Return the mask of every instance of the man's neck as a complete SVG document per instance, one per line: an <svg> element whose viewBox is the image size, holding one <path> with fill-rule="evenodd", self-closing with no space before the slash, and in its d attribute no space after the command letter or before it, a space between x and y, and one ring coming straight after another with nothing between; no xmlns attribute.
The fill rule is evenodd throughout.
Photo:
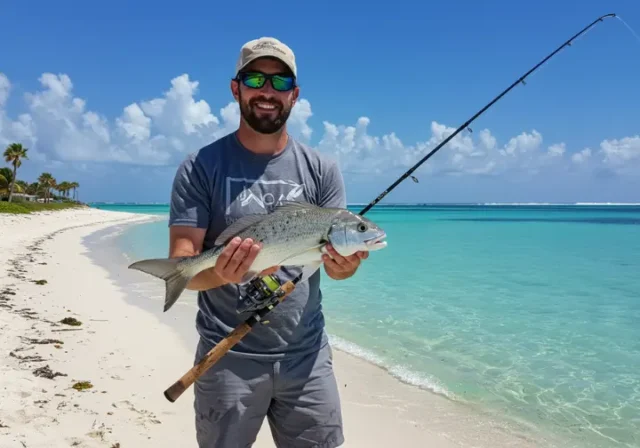
<svg viewBox="0 0 640 448"><path fill-rule="evenodd" d="M236 133L238 139L242 145L250 151L257 154L274 155L278 154L284 150L288 142L288 136L285 125L281 130L273 134L261 134L256 132L245 124L241 122L239 128Z"/></svg>

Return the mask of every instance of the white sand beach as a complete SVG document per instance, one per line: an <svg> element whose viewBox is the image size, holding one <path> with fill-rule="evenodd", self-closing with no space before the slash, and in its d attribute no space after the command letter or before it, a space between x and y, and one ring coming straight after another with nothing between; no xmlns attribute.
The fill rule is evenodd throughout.
<svg viewBox="0 0 640 448"><path fill-rule="evenodd" d="M195 310L183 305L163 314L160 305L149 310L131 303L136 298L116 280L126 271L126 263L111 272L92 261L83 240L88 235L111 226L146 221L157 217L85 208L27 215L0 215L0 384L0 448L45 447L196 447L192 387L173 404L164 399L163 391L192 366L197 334L193 326ZM400 382L384 370L353 356L334 350L336 374L340 385L347 447L512 447L553 446L537 444L498 421L446 398ZM273 447L266 422L254 447ZM71 386L82 381L90 381L93 388L78 391ZM82 323L78 327L61 323L64 318L74 318ZM157 297L163 296L162 284L158 283Z"/></svg>

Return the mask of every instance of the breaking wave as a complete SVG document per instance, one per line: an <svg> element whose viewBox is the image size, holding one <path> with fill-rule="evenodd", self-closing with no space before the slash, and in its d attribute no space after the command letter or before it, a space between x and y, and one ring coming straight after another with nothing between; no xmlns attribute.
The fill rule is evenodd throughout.
<svg viewBox="0 0 640 448"><path fill-rule="evenodd" d="M337 349L364 360L383 369L395 378L402 382L428 391L445 397L452 400L458 400L458 398L450 391L436 378L420 373L411 370L401 365L391 364L375 353L351 342L334 335L329 334L329 339L332 346Z"/></svg>

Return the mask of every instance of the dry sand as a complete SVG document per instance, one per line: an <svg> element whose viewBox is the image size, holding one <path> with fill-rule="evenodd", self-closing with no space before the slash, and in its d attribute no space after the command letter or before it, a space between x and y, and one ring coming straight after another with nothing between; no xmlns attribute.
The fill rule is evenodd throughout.
<svg viewBox="0 0 640 448"><path fill-rule="evenodd" d="M175 313L161 313L163 291L159 283L152 309L132 304L132 292L116 280L126 272L126 262L110 271L93 262L83 238L90 234L119 224L149 221L158 217L90 209L82 209L19 216L0 214L0 417L0 448L45 447L195 447L192 387L174 403L169 403L161 393L192 365L196 339L193 323L195 309L187 305L175 307ZM502 423L445 398L399 382L379 367L334 349L336 371L342 400L347 447L522 447L537 446ZM269 429L265 423L254 447L272 447ZM94 387L81 391L75 390L72 385L88 380ZM74 318L82 322L78 327L60 323L64 318Z"/></svg>

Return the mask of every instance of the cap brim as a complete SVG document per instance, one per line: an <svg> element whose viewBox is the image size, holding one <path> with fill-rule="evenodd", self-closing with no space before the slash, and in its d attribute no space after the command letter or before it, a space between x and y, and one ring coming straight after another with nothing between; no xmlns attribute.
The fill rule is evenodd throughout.
<svg viewBox="0 0 640 448"><path fill-rule="evenodd" d="M280 57L274 54L262 54L260 55L256 55L245 61L245 63L236 70L236 75L250 64L255 61L259 59L275 59L279 61L286 66L295 78L296 74L292 67L284 60Z"/></svg>

